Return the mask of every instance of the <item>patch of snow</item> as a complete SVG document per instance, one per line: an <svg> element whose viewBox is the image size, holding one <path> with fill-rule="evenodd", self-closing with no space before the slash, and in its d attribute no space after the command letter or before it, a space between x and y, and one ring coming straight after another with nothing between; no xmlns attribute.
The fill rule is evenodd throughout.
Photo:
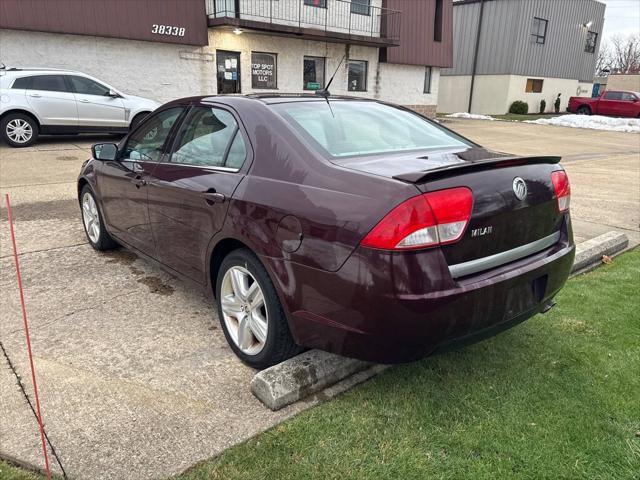
<svg viewBox="0 0 640 480"><path fill-rule="evenodd" d="M480 120L488 120L492 121L495 120L493 117L485 115L476 114L472 114L464 112L458 112L460 113L455 113L446 115L446 117L455 118L471 119Z"/></svg>
<svg viewBox="0 0 640 480"><path fill-rule="evenodd" d="M533 120L528 120L524 122L537 124L562 126L576 128L603 130L630 133L640 133L640 119L628 118L618 118L594 115L594 116L570 114L546 119L544 118Z"/></svg>

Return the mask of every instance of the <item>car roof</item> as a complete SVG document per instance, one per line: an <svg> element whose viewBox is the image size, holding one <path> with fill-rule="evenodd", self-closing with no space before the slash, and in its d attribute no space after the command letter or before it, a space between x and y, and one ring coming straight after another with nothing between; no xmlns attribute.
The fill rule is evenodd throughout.
<svg viewBox="0 0 640 480"><path fill-rule="evenodd" d="M619 90L615 89L617 90L606 90L605 93L627 93L637 95L640 93L634 91L628 90Z"/></svg>
<svg viewBox="0 0 640 480"><path fill-rule="evenodd" d="M59 74L64 73L71 74L88 75L82 72L66 69L47 68L29 67L12 67L10 68L0 69L0 72L7 74Z"/></svg>
<svg viewBox="0 0 640 480"><path fill-rule="evenodd" d="M301 102L326 102L325 97L313 94L284 93L278 94L231 94L196 96L181 98L168 102L166 106L188 105L193 104L220 103L232 106L240 102L254 101L269 105L271 104ZM334 95L330 95L328 100L375 102L377 101L369 98Z"/></svg>

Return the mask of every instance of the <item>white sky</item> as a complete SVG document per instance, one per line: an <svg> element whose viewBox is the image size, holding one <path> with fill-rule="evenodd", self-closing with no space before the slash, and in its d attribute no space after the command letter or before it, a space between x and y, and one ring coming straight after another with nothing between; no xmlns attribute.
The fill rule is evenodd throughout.
<svg viewBox="0 0 640 480"><path fill-rule="evenodd" d="M605 40L618 33L625 35L636 33L640 33L640 0L599 0L606 4L604 30L603 35Z"/></svg>

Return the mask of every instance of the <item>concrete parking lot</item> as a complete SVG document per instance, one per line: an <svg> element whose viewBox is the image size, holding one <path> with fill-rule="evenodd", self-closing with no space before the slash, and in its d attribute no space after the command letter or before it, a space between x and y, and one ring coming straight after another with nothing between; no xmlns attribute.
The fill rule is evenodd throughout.
<svg viewBox="0 0 640 480"><path fill-rule="evenodd" d="M70 137L46 139L34 147L19 150L0 146L0 193L9 192L14 208L18 243L46 430L69 477L133 479L156 478L176 473L270 427L321 400L321 396L274 413L261 405L249 392L249 382L254 372L240 363L227 346L214 311L205 297L151 264L124 250L98 255L86 243L77 207L75 178L91 144L103 138ZM581 241L613 229L626 232L634 245L640 241L640 135L515 123L447 120L447 126L487 147L518 154L561 154L572 183L572 208L576 240ZM34 416L20 392L7 359L0 359L0 455L42 467L38 431ZM0 226L1 308L0 339L8 357L30 392L29 373L4 206Z"/></svg>

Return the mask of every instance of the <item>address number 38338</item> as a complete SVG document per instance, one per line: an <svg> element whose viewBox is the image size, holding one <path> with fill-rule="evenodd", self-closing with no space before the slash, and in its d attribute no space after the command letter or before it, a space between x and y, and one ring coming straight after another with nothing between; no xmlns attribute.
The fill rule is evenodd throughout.
<svg viewBox="0 0 640 480"><path fill-rule="evenodd" d="M153 24L152 27L152 33L155 34L163 35L178 36L183 37L185 34L185 27L180 27L167 25L163 25Z"/></svg>

